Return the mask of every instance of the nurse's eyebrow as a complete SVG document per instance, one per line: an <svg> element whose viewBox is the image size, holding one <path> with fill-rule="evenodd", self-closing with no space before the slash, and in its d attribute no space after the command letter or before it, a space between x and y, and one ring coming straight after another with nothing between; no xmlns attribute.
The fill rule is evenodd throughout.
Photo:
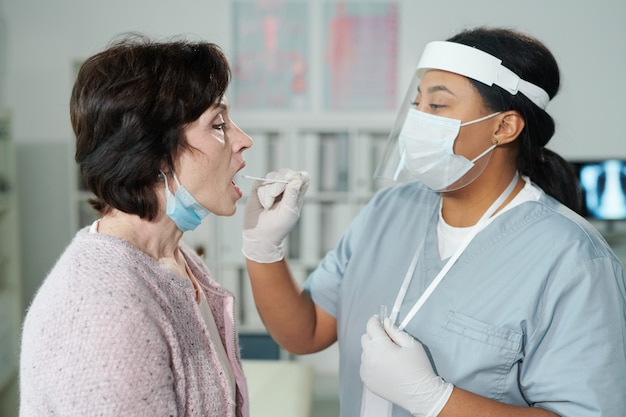
<svg viewBox="0 0 626 417"><path fill-rule="evenodd" d="M437 85L427 88L427 92L431 94L437 92L446 92L452 95L456 96L453 92L443 85ZM421 90L419 86L418 85L417 91L421 93Z"/></svg>
<svg viewBox="0 0 626 417"><path fill-rule="evenodd" d="M435 85L437 86L432 86L428 88L428 92L430 93L441 92L446 92L452 95L456 95L444 85Z"/></svg>

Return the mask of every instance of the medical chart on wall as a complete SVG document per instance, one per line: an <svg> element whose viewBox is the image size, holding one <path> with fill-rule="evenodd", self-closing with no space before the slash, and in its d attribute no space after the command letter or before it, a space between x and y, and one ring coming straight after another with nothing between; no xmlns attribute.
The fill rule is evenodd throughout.
<svg viewBox="0 0 626 417"><path fill-rule="evenodd" d="M378 110L394 109L396 104L396 90L398 30L398 4L394 2L380 3L327 2L324 6L324 20L326 28L324 80L324 104L327 109L334 110L338 109L357 110L369 109Z"/></svg>
<svg viewBox="0 0 626 417"><path fill-rule="evenodd" d="M271 109L306 110L310 107L309 64L308 60L309 40L309 27L308 2L266 1L233 1L234 57L233 74L234 104L240 109Z"/></svg>
<svg viewBox="0 0 626 417"><path fill-rule="evenodd" d="M232 4L234 57L233 62L233 105L242 110L320 110L324 111L347 110L393 110L397 104L397 90L399 11L398 2L364 1L357 2L321 0L317 1L295 0L235 0Z"/></svg>

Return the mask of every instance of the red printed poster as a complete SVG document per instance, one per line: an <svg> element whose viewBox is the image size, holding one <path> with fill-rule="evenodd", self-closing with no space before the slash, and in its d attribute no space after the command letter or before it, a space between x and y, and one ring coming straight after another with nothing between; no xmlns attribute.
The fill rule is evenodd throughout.
<svg viewBox="0 0 626 417"><path fill-rule="evenodd" d="M240 109L280 109L307 110L309 105L309 64L307 55L309 19L306 2L272 1L234 1L233 5L234 33L234 74L232 87L234 91L234 105Z"/></svg>
<svg viewBox="0 0 626 417"><path fill-rule="evenodd" d="M324 18L326 29L326 38L324 104L327 109L361 110L365 109L392 110L396 107L398 24L398 3L361 3L329 2L324 5Z"/></svg>

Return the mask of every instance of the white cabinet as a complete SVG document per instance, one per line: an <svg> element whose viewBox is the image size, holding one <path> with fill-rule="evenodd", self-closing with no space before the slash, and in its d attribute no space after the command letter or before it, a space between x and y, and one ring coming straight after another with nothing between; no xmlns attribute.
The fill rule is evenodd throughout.
<svg viewBox="0 0 626 417"><path fill-rule="evenodd" d="M20 248L16 181L15 150L11 139L10 114L7 110L0 110L0 319L0 392L14 379L17 373L20 330L22 313L21 300L21 279L19 269L20 262L19 249Z"/></svg>

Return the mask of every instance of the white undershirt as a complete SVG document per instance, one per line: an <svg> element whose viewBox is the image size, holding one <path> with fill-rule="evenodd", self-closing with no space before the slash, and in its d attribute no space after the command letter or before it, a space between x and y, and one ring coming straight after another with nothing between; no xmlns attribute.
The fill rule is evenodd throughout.
<svg viewBox="0 0 626 417"><path fill-rule="evenodd" d="M443 218L440 206L439 213L439 220L437 223L437 237L439 254L441 259L447 259L452 255L463 240L472 230L476 226L464 227L455 227L447 224ZM516 195L512 201L503 208L502 212L509 210L518 205L528 201L537 201L541 194L541 190L531 183L530 179L526 176L522 176L525 182L524 188Z"/></svg>

